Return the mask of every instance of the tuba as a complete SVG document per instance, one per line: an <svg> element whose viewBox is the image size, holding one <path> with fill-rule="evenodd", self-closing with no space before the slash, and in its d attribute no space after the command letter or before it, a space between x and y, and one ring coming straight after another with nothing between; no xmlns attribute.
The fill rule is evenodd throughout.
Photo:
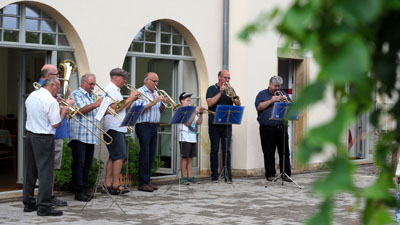
<svg viewBox="0 0 400 225"><path fill-rule="evenodd" d="M64 81L62 91L63 91L62 93L64 97L64 99L68 99L68 91L69 81L70 77L73 72L76 72L76 65L73 60L67 59L61 63L59 64L59 68L62 73L63 73L63 77L59 79Z"/></svg>
<svg viewBox="0 0 400 225"><path fill-rule="evenodd" d="M226 85L225 94L232 99L232 101L238 100L239 98L239 96L237 96L234 90L230 84L229 82L224 82L225 87Z"/></svg>
<svg viewBox="0 0 400 225"><path fill-rule="evenodd" d="M289 99L285 99L283 98L284 94L280 91L278 90L274 92L275 97L276 96L279 96L280 98L280 102L290 103Z"/></svg>

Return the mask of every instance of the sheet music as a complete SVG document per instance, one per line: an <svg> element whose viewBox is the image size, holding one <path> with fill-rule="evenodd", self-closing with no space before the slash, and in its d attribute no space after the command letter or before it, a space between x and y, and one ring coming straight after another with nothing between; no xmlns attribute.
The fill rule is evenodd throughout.
<svg viewBox="0 0 400 225"><path fill-rule="evenodd" d="M101 120L104 116L109 106L113 103L111 98L106 98L108 97L104 98L103 99L100 106L99 105L99 109L95 117L96 120L101 121Z"/></svg>

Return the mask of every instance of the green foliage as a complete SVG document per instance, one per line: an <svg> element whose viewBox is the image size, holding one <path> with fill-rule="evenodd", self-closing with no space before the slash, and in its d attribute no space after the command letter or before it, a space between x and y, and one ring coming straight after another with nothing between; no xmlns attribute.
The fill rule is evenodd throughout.
<svg viewBox="0 0 400 225"><path fill-rule="evenodd" d="M72 179L72 152L71 148L67 145L67 141L65 140L64 140L62 160L61 168L59 170L55 170L55 189L58 190L67 190L70 188ZM101 172L104 167L104 162L95 158L94 158L90 169L89 176L89 188L92 188L94 186L99 173L101 173Z"/></svg>
<svg viewBox="0 0 400 225"><path fill-rule="evenodd" d="M135 142L132 138L128 138L128 163L129 167L128 168L128 172L132 177L134 184L138 184L139 172L139 156L140 148ZM156 172L160 167L164 166L164 162L162 161L161 160L160 156L156 154L154 162L152 166L151 173L152 175L156 173ZM126 164L123 164L123 167L121 171L125 174L126 168Z"/></svg>
<svg viewBox="0 0 400 225"><path fill-rule="evenodd" d="M397 74L399 64L400 36L400 0L295 0L291 6L284 12L274 8L271 13L264 13L253 23L244 28L239 37L247 41L255 33L266 30L267 25L275 24L276 29L285 37L287 49L294 41L301 47L300 52L311 52L320 69L316 80L304 87L295 101L294 110L305 110L320 100L327 94L334 96L336 103L336 113L333 119L310 130L302 140L298 150L298 157L300 162L305 164L309 163L312 157L321 152L327 145L335 147L336 153L329 163L330 173L315 183L314 190L324 198L319 211L306 224L331 224L333 218L334 196L341 192L347 192L366 203L363 210L363 224L386 224L394 222L392 216L387 210L396 206L396 201L392 194L395 186L393 180L394 165L388 162L389 155L398 150L400 139L400 99L395 97L393 106L389 105L389 115L394 119L397 126L395 130L380 136L375 152L374 163L379 169L378 179L369 186L361 189L354 186L353 179L355 167L350 161L346 151L342 145L341 140L347 127L356 121L356 118L364 113L371 113L371 124L379 131L380 115L386 110L381 106L375 104L375 95L382 95L392 96L400 94L400 89L395 85L399 82Z"/></svg>

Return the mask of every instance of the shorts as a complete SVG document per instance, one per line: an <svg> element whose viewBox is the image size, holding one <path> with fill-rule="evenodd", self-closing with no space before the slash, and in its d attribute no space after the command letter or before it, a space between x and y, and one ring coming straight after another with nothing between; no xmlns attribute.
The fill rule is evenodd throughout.
<svg viewBox="0 0 400 225"><path fill-rule="evenodd" d="M54 169L60 169L61 167L62 157L63 147L64 139L55 139L54 144L55 142L55 151L54 158L55 156L54 165Z"/></svg>
<svg viewBox="0 0 400 225"><path fill-rule="evenodd" d="M180 152L181 157L188 158L197 157L197 148L196 143L183 142L179 142L179 143L181 147L181 154Z"/></svg>
<svg viewBox="0 0 400 225"><path fill-rule="evenodd" d="M112 143L108 145L106 145L109 153L109 159L110 157L113 161L122 159L126 159L126 150L125 135L124 133L113 130L108 130L107 132L113 139ZM104 134L104 139L109 142L109 138L105 135Z"/></svg>

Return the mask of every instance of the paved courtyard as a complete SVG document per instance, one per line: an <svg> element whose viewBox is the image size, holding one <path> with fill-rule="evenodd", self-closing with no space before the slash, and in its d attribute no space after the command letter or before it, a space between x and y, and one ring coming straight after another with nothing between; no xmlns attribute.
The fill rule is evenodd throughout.
<svg viewBox="0 0 400 225"><path fill-rule="evenodd" d="M35 213L23 213L23 205L20 200L0 203L0 223L10 224L105 224L229 224L301 224L318 206L320 199L310 192L313 181L325 173L323 170L315 172L301 173L294 174L292 178L303 188L299 189L295 184L285 182L282 187L282 181L271 183L260 177L254 178L236 178L231 185L223 182L217 183L212 183L208 180L202 180L201 184L191 185L165 184L158 185L159 190L152 193L139 192L136 189L121 197L108 196L104 194L98 193L97 198L88 203L87 207L83 210L84 203L73 200L73 195L62 196L61 199L68 201L68 207L59 207L64 211L64 215L60 217L37 217ZM360 224L360 212L348 210L356 200L347 194L342 194L337 198L335 212L335 224ZM361 187L375 181L373 165L362 165L357 171L356 184ZM113 203L114 199L118 205Z"/></svg>

